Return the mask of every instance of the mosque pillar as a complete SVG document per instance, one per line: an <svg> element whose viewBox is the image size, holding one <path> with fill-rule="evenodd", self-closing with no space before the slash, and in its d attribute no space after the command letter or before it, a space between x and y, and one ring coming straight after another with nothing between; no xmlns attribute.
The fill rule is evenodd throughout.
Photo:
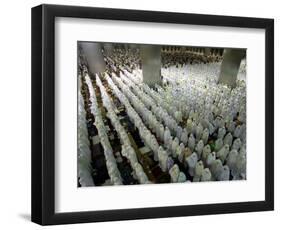
<svg viewBox="0 0 281 230"><path fill-rule="evenodd" d="M138 47L138 45L136 44L129 44L129 48L133 51L136 51Z"/></svg>
<svg viewBox="0 0 281 230"><path fill-rule="evenodd" d="M103 46L104 51L105 55L109 56L113 54L114 47L113 46L111 43L105 43Z"/></svg>
<svg viewBox="0 0 281 230"><path fill-rule="evenodd" d="M215 49L215 56L218 56L219 54L219 49Z"/></svg>
<svg viewBox="0 0 281 230"><path fill-rule="evenodd" d="M211 52L211 48L204 48L204 55L208 56L208 54L209 56Z"/></svg>
<svg viewBox="0 0 281 230"><path fill-rule="evenodd" d="M245 50L239 49L225 49L223 55L223 60L221 66L219 78L219 83L225 84L232 88L236 87L236 81L241 61L245 56L246 54Z"/></svg>
<svg viewBox="0 0 281 230"><path fill-rule="evenodd" d="M89 42L82 42L81 45L82 51L87 61L90 72L93 74L106 71L105 70L105 64L104 57L102 53L102 49L100 44L99 43Z"/></svg>
<svg viewBox="0 0 281 230"><path fill-rule="evenodd" d="M143 82L147 84L151 87L155 87L155 84L161 85L162 84L161 79L161 48L160 46L150 45L141 45L140 47L140 51L142 66Z"/></svg>

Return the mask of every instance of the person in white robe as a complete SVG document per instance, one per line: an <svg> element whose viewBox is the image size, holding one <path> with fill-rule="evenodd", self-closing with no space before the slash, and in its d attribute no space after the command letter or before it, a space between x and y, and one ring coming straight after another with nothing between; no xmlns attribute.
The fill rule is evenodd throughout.
<svg viewBox="0 0 281 230"><path fill-rule="evenodd" d="M229 131L229 134L228 132L224 138L223 143L224 141L224 145L226 145L226 144L230 146L232 145L233 138L231 133Z"/></svg>
<svg viewBox="0 0 281 230"><path fill-rule="evenodd" d="M182 172L180 172L178 178L178 182L182 182L180 183L185 182L186 182L186 175Z"/></svg>
<svg viewBox="0 0 281 230"><path fill-rule="evenodd" d="M166 125L164 133L164 142L165 146L168 146L169 144L170 138L171 140L171 135L170 131Z"/></svg>
<svg viewBox="0 0 281 230"><path fill-rule="evenodd" d="M199 123L196 128L196 139L197 141L200 140L201 137L203 132L203 125L202 127L201 123Z"/></svg>
<svg viewBox="0 0 281 230"><path fill-rule="evenodd" d="M239 125L235 128L234 133L234 137L239 138L241 134L242 130L241 126Z"/></svg>
<svg viewBox="0 0 281 230"><path fill-rule="evenodd" d="M236 138L238 139L235 139L232 145L231 149L233 150L234 149L238 151L239 151L240 147L242 146L242 142L241 142L240 138Z"/></svg>
<svg viewBox="0 0 281 230"><path fill-rule="evenodd" d="M178 182L178 179L180 172L179 168L177 164L172 165L174 166L169 170L169 173L171 177L171 182L174 183Z"/></svg>
<svg viewBox="0 0 281 230"><path fill-rule="evenodd" d="M195 167L198 160L198 157L196 153L195 152L193 153L188 157L186 159L187 164L188 168L188 173L192 176L194 176L195 171Z"/></svg>
<svg viewBox="0 0 281 230"><path fill-rule="evenodd" d="M188 134L186 128L184 128L182 133L180 139L181 142L185 144L183 145L186 145L188 140Z"/></svg>
<svg viewBox="0 0 281 230"><path fill-rule="evenodd" d="M176 157L176 152L177 148L179 145L179 141L177 137L175 137L172 144L172 153L173 157Z"/></svg>
<svg viewBox="0 0 281 230"><path fill-rule="evenodd" d="M206 166L209 167L213 164L212 163L216 160L216 153L215 152L211 152L213 153L209 153L207 156L206 161Z"/></svg>
<svg viewBox="0 0 281 230"><path fill-rule="evenodd" d="M224 163L229 153L229 145L227 144L225 144L217 153L216 155L218 159L219 159L223 162L221 163Z"/></svg>
<svg viewBox="0 0 281 230"><path fill-rule="evenodd" d="M212 166L211 164L210 170L213 176L217 181L219 177L219 174L220 176L223 170L223 167L222 162L218 159L214 161L213 160Z"/></svg>
<svg viewBox="0 0 281 230"><path fill-rule="evenodd" d="M217 138L219 138L223 139L226 133L226 131L225 127L221 127L220 129L219 127Z"/></svg>
<svg viewBox="0 0 281 230"><path fill-rule="evenodd" d="M232 176L236 176L237 174L236 161L237 163L238 154L237 150L233 149L235 150L232 150L230 151L226 160L226 163L231 171Z"/></svg>
<svg viewBox="0 0 281 230"><path fill-rule="evenodd" d="M180 140L182 133L183 130L181 126L177 126L176 133L177 138Z"/></svg>
<svg viewBox="0 0 281 230"><path fill-rule="evenodd" d="M200 140L197 144L195 148L195 150L197 154L199 159L201 158L201 155L204 147L204 143L203 140Z"/></svg>
<svg viewBox="0 0 281 230"><path fill-rule="evenodd" d="M188 140L188 147L193 151L195 147L195 139L193 135L194 134L190 134L190 136Z"/></svg>
<svg viewBox="0 0 281 230"><path fill-rule="evenodd" d="M209 169L210 168L205 168L202 173L200 181L204 182L205 181L211 181L212 179L212 175Z"/></svg>
<svg viewBox="0 0 281 230"><path fill-rule="evenodd" d="M158 156L159 160L159 164L162 171L165 172L167 171L167 165L168 155L166 151L165 150L161 150L160 152L159 150L159 154Z"/></svg>
<svg viewBox="0 0 281 230"><path fill-rule="evenodd" d="M204 163L205 162L206 162L208 154L212 153L211 152L211 148L210 145L205 145L207 146L204 146L202 153L201 159L202 157Z"/></svg>
<svg viewBox="0 0 281 230"><path fill-rule="evenodd" d="M201 138L203 141L204 145L206 145L208 141L209 137L209 132L208 128L205 128L203 131L202 137Z"/></svg>
<svg viewBox="0 0 281 230"><path fill-rule="evenodd" d="M221 181L228 181L230 178L230 170L228 166L226 164L225 166L224 164L223 169L219 175L218 176L218 180Z"/></svg>
<svg viewBox="0 0 281 230"><path fill-rule="evenodd" d="M195 182L199 182L202 175L204 169L204 165L202 161L198 161L195 166L194 176L193 181Z"/></svg>
<svg viewBox="0 0 281 230"><path fill-rule="evenodd" d="M215 150L216 152L220 150L223 146L223 142L222 138L220 138L216 140L215 143Z"/></svg>

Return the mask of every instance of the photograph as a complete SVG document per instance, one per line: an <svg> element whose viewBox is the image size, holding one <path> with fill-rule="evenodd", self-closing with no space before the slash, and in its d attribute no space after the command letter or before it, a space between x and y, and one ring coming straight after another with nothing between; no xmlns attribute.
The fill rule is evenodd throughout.
<svg viewBox="0 0 281 230"><path fill-rule="evenodd" d="M246 180L247 151L246 142L247 73L246 48L182 46L175 45L115 43L91 41L77 41L77 170L77 187L120 185L154 184L167 183L219 182L223 181Z"/></svg>
<svg viewBox="0 0 281 230"><path fill-rule="evenodd" d="M237 8L227 8L232 10L224 12L222 3L220 12L216 16L217 9L202 12L201 6L197 9L180 7L177 11L174 3L167 8L152 7L151 0L145 9L119 5L95 6L44 4L33 6L31 10L31 52L30 119L26 119L31 123L31 160L27 157L31 174L31 221L40 225L80 224L94 222L110 222L115 226L114 221L127 221L147 219L144 223L150 223L148 219L157 218L157 228L162 221L166 227L169 221L182 220L186 217L198 219L194 227L206 222L204 227L217 226L217 215L224 214L222 226L234 221L224 219L238 212L242 222L248 221L247 228L254 223L258 226L268 226L268 220L273 223L269 212L266 219L261 218L262 212L275 210L274 199L275 178L274 171L275 110L274 57L275 17L269 13L267 5L258 12L250 5L247 11L237 13ZM201 221L204 215L212 215L213 222ZM25 84L5 84L20 88ZM11 94L11 87L7 87L6 96ZM15 89L15 95L26 95ZM22 103L16 103L18 112ZM25 45L19 47L26 49Z"/></svg>

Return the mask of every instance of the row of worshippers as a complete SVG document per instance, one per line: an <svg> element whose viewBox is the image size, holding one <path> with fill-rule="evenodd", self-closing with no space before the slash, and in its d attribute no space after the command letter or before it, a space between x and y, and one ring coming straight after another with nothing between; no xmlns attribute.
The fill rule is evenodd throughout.
<svg viewBox="0 0 281 230"><path fill-rule="evenodd" d="M97 128L100 141L101 144L104 150L104 155L105 157L107 170L112 184L117 185L121 185L122 183L122 178L117 166L116 160L114 156L112 148L107 134L107 130L104 123L100 110L98 106L97 100L95 92L91 78L87 75L86 74L85 79L86 83L88 87L90 95L91 107L90 106L91 111L95 118L95 122L94 124Z"/></svg>
<svg viewBox="0 0 281 230"><path fill-rule="evenodd" d="M163 76L163 80L174 86L180 85L182 81L184 81L188 79L188 78L198 80L204 80L204 81L212 84L218 82L218 80L220 72L221 63L207 63L209 64L205 64L191 65L187 64L180 68L175 67L177 66L171 66L167 69L161 68L161 75Z"/></svg>
<svg viewBox="0 0 281 230"><path fill-rule="evenodd" d="M85 106L83 97L79 89L78 94L78 141L77 145L78 153L78 163L79 165L78 170L78 174L79 182L82 187L85 186L93 186L94 182L92 178L90 170L89 170L91 162L91 158L90 143L88 138L88 134L86 116ZM81 89L82 85L82 79L81 75L79 75L78 88Z"/></svg>
<svg viewBox="0 0 281 230"><path fill-rule="evenodd" d="M168 68L172 66L181 67L188 63L188 64L192 65L195 64L204 64L216 62L220 62L223 58L219 55L207 55L203 53L199 53L182 51L183 52L162 52L161 55L162 64L164 68Z"/></svg>
<svg viewBox="0 0 281 230"><path fill-rule="evenodd" d="M230 126L233 126L234 119L238 119L240 124L245 125L246 121L246 90L244 84L239 85L232 90L220 84L212 84L201 81L203 80L194 79L190 80L188 77L188 80L183 81L182 84L177 87L172 87L168 90L159 89L159 92L170 101L174 101L172 107L174 107L174 110L181 110L183 117L192 117L197 122L207 119L206 123L207 122L213 123L214 118L219 119L218 117L224 117L221 122L222 122L224 126L225 123L230 123Z"/></svg>
<svg viewBox="0 0 281 230"><path fill-rule="evenodd" d="M201 106L201 111L200 110L200 104L203 104L204 105L204 100L203 103L202 103L200 101L196 103L197 95L193 95L193 100L190 100L191 101L190 104L193 104L194 103L196 106L194 106L195 108L193 109L192 106L185 106L185 107L191 107L192 109L187 109L182 112L186 118L186 116L192 118L191 121L189 122L191 125L188 125L191 126L193 131L195 130L196 133L197 126L199 126L198 130L200 131L201 130L201 126L200 125L198 125L199 123L202 120L202 117L199 116L202 116L201 114L205 115L203 116L204 119L204 116L208 115L209 117L213 117L213 118L211 118L211 122L209 121L207 123L206 121L202 122L203 124L204 130L203 131L205 130L205 134L208 133L206 132L206 129L209 129L209 132L211 134L218 132L218 129L217 128L223 128L221 126L223 126L226 123L218 115L220 111L219 111L220 109L215 107L219 107L220 106L219 103L217 105L210 105L210 102L209 105L207 105L207 107L212 107L211 110L213 110L214 111L214 113L212 112L212 113L204 114L204 113L201 113L203 106ZM226 131L228 131L232 132L233 135L234 133L233 128L238 130L240 129L241 130L241 126L239 125L236 127L236 125L234 121L231 121L231 119L229 119L230 121L227 123L227 128L232 128ZM193 140L192 140L194 138L190 137L191 148L192 147ZM169 112L176 111L177 112L174 108L170 108ZM221 142L221 140L219 140L217 142L218 147ZM204 86L206 90L209 90L206 87L207 84L204 85ZM198 96L201 96L202 98L204 98L204 95L202 94ZM185 98L180 96L177 96L177 98ZM178 100L175 100L175 105L178 102ZM245 130L245 124L242 129ZM174 104L174 103L166 103L166 104ZM179 108L180 113L182 108ZM241 138L245 137L245 135L242 135L242 137ZM185 103L181 103L182 105L185 105ZM174 96L178 94L175 94L171 96ZM224 103L224 105L227 105L227 103ZM206 140L207 138L203 138L204 140ZM193 85L195 85L195 87L198 85L194 84ZM198 110L198 107L199 107L199 111L197 111ZM165 98L165 97L161 97L161 98ZM210 124L208 126L206 124ZM186 92L187 90L184 90ZM175 112L174 112L174 115L175 115ZM234 115L234 113L231 114ZM197 137L200 135L197 135ZM196 138L196 141L198 138ZM195 83L197 83L196 81ZM210 88L212 90L212 88ZM199 106L197 104L199 104ZM240 118L242 120L241 117ZM215 123L214 125L213 123ZM223 133L223 131L221 131ZM200 133L199 131L198 133ZM245 134L245 132L243 132ZM194 82L191 82L194 83ZM205 82L208 83L208 82ZM214 90L215 91L216 89ZM218 126L218 127L215 126ZM204 135L207 136L207 135ZM187 112L186 111L187 110Z"/></svg>
<svg viewBox="0 0 281 230"><path fill-rule="evenodd" d="M176 176L174 170L170 170L173 166L174 165L174 161L172 159L164 149L158 144L157 140L153 134L144 124L138 113L137 113L131 105L129 101L133 100L133 97L130 97L131 100L128 99L125 94L122 93L112 80L113 79L115 79L115 81L119 81L113 76L112 75L112 79L107 75L106 74L106 79L108 83L108 84L113 91L113 92L125 107L128 115L133 124L136 126L139 132L140 136L142 140L145 144L147 146L153 151L154 155L154 159L155 161L159 161L159 165L162 171L165 172L169 171L170 174L173 182L177 181L176 178L177 178L179 179L177 180L182 182L186 180L186 177L184 173L180 173L177 177L177 174ZM120 88L125 87L125 85L119 84Z"/></svg>
<svg viewBox="0 0 281 230"><path fill-rule="evenodd" d="M101 81L98 75L96 73L96 83L100 90L102 99L103 105L107 110L107 116L110 120L117 133L122 145L122 149L121 152L122 156L127 158L129 161L137 180L138 180L140 184L146 184L151 182L148 179L146 174L145 174L141 165L138 161L136 154L133 147L132 146L129 138L127 133L125 129L120 122L120 121L114 110L114 108L113 103Z"/></svg>
<svg viewBox="0 0 281 230"><path fill-rule="evenodd" d="M175 154L174 156L173 154L174 158L176 154L180 155L184 148L184 146L182 142L180 146L178 146L179 142L177 138L175 138L173 142L172 142L170 146L172 146L171 150ZM203 128L200 123L198 128L197 126L196 133L200 140L201 133L205 142L205 144L208 138L208 131L206 128L203 133ZM192 149L194 149L195 143L195 139L192 134L189 139L189 147ZM170 135L168 128L166 131L167 136L165 144L166 143L167 146L169 146L169 144L168 143L172 141L172 139ZM221 139L220 139L216 142L217 150L216 148L217 151L221 149L222 147ZM226 132L224 128L220 128L219 131L219 137L223 137L225 133ZM198 145L198 151L200 154L200 149L204 148L203 141L201 140ZM239 143L240 140L238 138L236 142L234 142L234 146L238 145L235 143ZM187 136L187 134L188 133L184 132L185 135L182 136ZM228 134L227 138L229 136ZM214 155L214 153L211 154ZM202 146L201 148L199 147Z"/></svg>
<svg viewBox="0 0 281 230"><path fill-rule="evenodd" d="M168 68L172 66L180 67L186 65L187 63L191 65L196 64L204 63L205 64L210 63L221 62L223 56L219 55L206 54L202 52L201 53L185 51L179 52L161 52L161 61L163 68ZM105 51L104 54L109 60L113 60L113 64L118 67L120 66L127 66L131 69L134 68L141 67L140 48L135 48L115 47L113 51L108 56Z"/></svg>
<svg viewBox="0 0 281 230"><path fill-rule="evenodd" d="M218 133L217 138L223 137L226 133L226 129L224 126L225 121L219 116L214 119L213 113L208 112L208 121L201 122L206 125L202 126L200 122L197 126L195 121L199 119L198 112L191 110L189 114L188 113L189 118L186 124L186 128L182 129L181 127L176 127L177 123L174 122L176 128L170 127L172 126L167 125L171 130L175 130L178 138L179 139L186 144L187 138L187 134L193 130L196 135L197 140L201 137L206 145L209 135L208 133L213 134L214 130L218 128ZM146 106L151 108L151 111L153 111L158 119L162 122L164 117L168 117L169 116L166 112L161 106L163 102L157 99L162 97L161 95L155 96L155 91L144 84L142 84L142 89L150 95L153 95L153 97L159 104L159 106L152 102L152 99L146 96L149 99L143 100L143 101ZM228 130L234 134L234 137L238 137L241 135L244 139L245 133L246 128L245 124L235 127L235 121L230 121L228 126ZM136 94L145 99L143 91L136 87L134 91ZM159 125L156 133L163 134L164 130L163 125ZM126 81L127 84L131 86L132 82ZM172 110L176 110L177 108L171 105L170 107L175 108ZM121 79L126 79L125 77L121 75ZM149 103L145 103L149 100L151 100ZM175 111L181 114L181 111ZM178 106L180 108L184 106ZM175 112L175 117L177 114ZM243 132L243 135L240 134ZM204 130L204 126L206 127ZM136 92L139 91L139 93ZM154 91L154 93L151 92Z"/></svg>
<svg viewBox="0 0 281 230"><path fill-rule="evenodd" d="M138 97L131 92L129 87L123 83L120 79L113 75L112 79L117 82L117 83L125 94L130 100L132 104L136 110L138 112L149 129L153 131L157 135L158 128L163 126L157 119L153 113L153 111L150 111L142 102ZM144 135L144 141L147 145L151 147L155 155L154 159L158 161L158 156L157 158L158 153L159 145L157 141L153 135L153 139L149 138L149 136ZM184 146L182 143L180 146L176 146L175 148L169 148L170 151L172 151L174 156L177 154L179 155L182 150ZM159 136L158 134L158 136L163 143L164 141L164 136ZM167 148L173 146L171 145L166 145ZM142 131L140 131L141 135L142 137ZM172 136L170 136L170 137L172 141ZM166 128L168 130L169 130L167 126ZM148 130L145 131L148 132Z"/></svg>
<svg viewBox="0 0 281 230"><path fill-rule="evenodd" d="M233 142L234 149L238 149L241 145L241 141L239 138L240 134L241 136L244 141L245 139L245 129L246 127L244 123L242 126L238 125L239 126L235 127L235 123L234 121L230 121L228 126L229 130L228 131L232 132L237 139ZM225 127L223 127L224 125L224 121L219 117L217 117L214 121L214 125L210 124L208 128L210 128L211 134L217 129L218 131L218 139L220 139L216 141L217 151L221 148L222 138L226 133ZM200 137L200 135L204 130L204 134L202 137L205 143L205 145L208 139L208 130L206 127L203 131L203 126L199 123L198 127L196 129L196 125L192 120L188 120L188 122L187 126L189 126L191 130L195 130L195 134L197 131L197 141ZM195 142L194 144L193 138L191 135L189 141L191 149L194 148ZM181 139L183 142L186 136L186 132L185 131L183 136L185 136ZM163 127L160 126L159 134L161 131L163 131ZM228 133L226 137L226 138L231 136L231 133ZM246 157L242 154L241 158L243 159ZM195 114L195 112L191 111L191 112ZM242 133L244 134L242 136L241 133ZM177 140L174 141L177 142ZM224 147L227 148L227 146ZM232 145L232 140L231 143Z"/></svg>
<svg viewBox="0 0 281 230"><path fill-rule="evenodd" d="M201 70L196 73L192 70L184 69L185 73L181 75L171 72L167 73L170 80L178 84L173 84L174 87L169 87L164 90L167 98L171 98L171 101L177 98L174 105L183 110L182 113L184 117L186 114L184 107L190 109L195 108L200 115L205 111L212 110L215 115L228 116L232 116L226 119L232 120L239 111L239 120L245 123L246 111L246 84L242 81L237 81L237 87L231 89L226 86L221 84L217 84L217 80L219 76L219 70L220 66L215 66L214 73L210 74L208 69L212 69L211 66L208 68L203 68L205 65L201 68L194 68L194 70L198 69ZM165 73L163 73L164 77L165 79Z"/></svg>
<svg viewBox="0 0 281 230"><path fill-rule="evenodd" d="M160 106L157 105L155 101L150 95L145 92L137 85L126 76L122 74L120 74L120 79L124 81L124 83L130 87L135 95L138 96L147 109L144 113L144 119L147 120L150 128L153 129L154 133L157 133L156 130L159 126L163 127L162 122L171 130L175 132L175 133L182 128L178 126L178 122L171 116L168 113L165 109ZM158 120L159 122L156 121Z"/></svg>

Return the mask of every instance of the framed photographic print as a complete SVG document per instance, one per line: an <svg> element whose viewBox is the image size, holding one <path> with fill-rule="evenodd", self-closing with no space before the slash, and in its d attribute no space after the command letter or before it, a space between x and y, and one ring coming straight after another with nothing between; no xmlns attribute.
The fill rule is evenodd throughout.
<svg viewBox="0 0 281 230"><path fill-rule="evenodd" d="M42 225L169 217L274 210L274 20L270 19L161 12L54 5L40 5L32 9L32 221Z"/></svg>

